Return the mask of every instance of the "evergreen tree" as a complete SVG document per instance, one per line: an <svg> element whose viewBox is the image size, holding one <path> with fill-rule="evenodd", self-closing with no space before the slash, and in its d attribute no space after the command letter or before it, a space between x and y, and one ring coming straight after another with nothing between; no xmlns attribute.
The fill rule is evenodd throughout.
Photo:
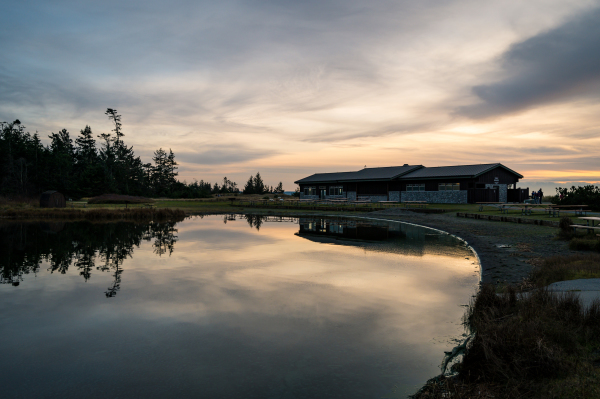
<svg viewBox="0 0 600 399"><path fill-rule="evenodd" d="M88 195L96 195L101 194L100 188L102 180L102 166L100 165L98 152L96 146L96 142L93 136L91 128L87 124L84 129L80 131L80 135L75 140L75 157L76 163L75 167L76 183L74 190L79 196Z"/></svg>
<svg viewBox="0 0 600 399"><path fill-rule="evenodd" d="M275 189L274 191L277 193L284 193L284 188L283 190L282 182L279 182L279 183Z"/></svg>
<svg viewBox="0 0 600 399"><path fill-rule="evenodd" d="M50 150L51 160L50 167L53 171L53 178L50 182L54 188L61 192L71 194L72 192L73 169L75 161L75 153L73 143L66 129L62 129L59 133L53 133L48 137L51 139Z"/></svg>
<svg viewBox="0 0 600 399"><path fill-rule="evenodd" d="M255 192L254 185L254 181L253 176L250 176L250 177L244 187L243 193L246 194L254 194Z"/></svg>
<svg viewBox="0 0 600 399"><path fill-rule="evenodd" d="M262 179L259 172L257 172L257 173L253 180L254 192L254 193L258 194L262 194L266 192L266 188Z"/></svg>
<svg viewBox="0 0 600 399"><path fill-rule="evenodd" d="M116 185L114 173L114 169L116 161L116 156L114 146L114 139L110 133L104 133L96 137L103 139L99 152L99 156L103 170L103 177L101 187L101 191L105 193L116 193Z"/></svg>

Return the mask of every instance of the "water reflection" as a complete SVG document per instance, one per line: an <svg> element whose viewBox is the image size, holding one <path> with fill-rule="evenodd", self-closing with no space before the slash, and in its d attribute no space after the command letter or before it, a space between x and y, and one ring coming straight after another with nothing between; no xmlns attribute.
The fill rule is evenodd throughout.
<svg viewBox="0 0 600 399"><path fill-rule="evenodd" d="M245 215L218 215L170 224L137 225L128 223L6 224L0 226L1 273L4 283L21 282L20 286L0 285L0 342L10 342L0 358L2 397L101 397L320 398L404 398L437 372L443 353L452 347L451 338L461 334L460 317L478 279L471 252L457 240L435 231L391 223L312 218L299 219Z"/></svg>
<svg viewBox="0 0 600 399"><path fill-rule="evenodd" d="M465 244L451 235L418 226L401 223L355 219L313 218L299 218L299 230L296 235L312 241L337 245L358 246L375 250L381 250L390 251L398 254L414 256L421 256L425 254L452 255L465 252ZM380 246L374 245L377 243L385 244Z"/></svg>
<svg viewBox="0 0 600 399"><path fill-rule="evenodd" d="M126 222L114 223L94 223L90 222L50 223L23 222L0 224L0 284L10 284L18 287L26 275L37 274L40 270L40 265L45 261L48 266L47 270L51 273L66 274L70 267L75 267L86 282L91 278L94 271L112 273L114 283L105 291L106 297L114 297L120 288L124 260L132 257L134 249L140 246L142 241L152 242L153 252L159 256L172 254L177 239L175 222L140 224Z"/></svg>

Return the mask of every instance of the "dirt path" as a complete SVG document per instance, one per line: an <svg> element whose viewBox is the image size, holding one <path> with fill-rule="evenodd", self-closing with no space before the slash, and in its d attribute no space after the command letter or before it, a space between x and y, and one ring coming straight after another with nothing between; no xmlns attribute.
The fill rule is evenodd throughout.
<svg viewBox="0 0 600 399"><path fill-rule="evenodd" d="M468 242L476 251L480 257L482 269L482 281L496 284L501 283L518 284L528 275L536 261L541 258L556 255L568 255L576 252L569 250L566 242L554 239L558 229L551 227L462 218L456 217L456 213L434 214L425 214L397 209L389 209L361 215L371 217L408 222L439 229L460 237Z"/></svg>

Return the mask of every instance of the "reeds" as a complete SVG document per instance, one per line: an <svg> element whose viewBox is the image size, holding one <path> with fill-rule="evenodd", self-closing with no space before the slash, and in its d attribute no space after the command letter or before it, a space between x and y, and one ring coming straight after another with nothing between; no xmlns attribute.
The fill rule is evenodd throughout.
<svg viewBox="0 0 600 399"><path fill-rule="evenodd" d="M555 282L569 280L584 278L600 278L600 254L589 253L587 254L578 254L567 256L554 256L546 258L539 264L534 267L529 278L529 285L535 287L543 287Z"/></svg>
<svg viewBox="0 0 600 399"><path fill-rule="evenodd" d="M464 316L467 327L475 334L462 361L457 368L459 375L454 378L439 377L414 397L423 398L595 398L600 398L600 372L594 364L600 357L597 350L600 346L600 301L596 301L589 307L585 308L576 293L554 293L542 288L526 293L518 293L510 286L504 294L498 294L492 285L483 285Z"/></svg>
<svg viewBox="0 0 600 399"><path fill-rule="evenodd" d="M179 209L161 208L162 209L150 208L110 209L86 209L88 210L76 209L38 208L40 209L11 209L6 211L0 212L0 216L9 218L32 219L59 219L72 220L109 221L119 220L142 221L182 221L186 216L184 211Z"/></svg>

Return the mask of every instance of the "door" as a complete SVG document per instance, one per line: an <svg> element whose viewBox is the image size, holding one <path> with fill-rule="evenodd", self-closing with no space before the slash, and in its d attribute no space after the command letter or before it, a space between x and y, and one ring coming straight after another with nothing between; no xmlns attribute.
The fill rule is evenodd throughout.
<svg viewBox="0 0 600 399"><path fill-rule="evenodd" d="M326 189L320 189L320 197L321 199L325 199L326 197Z"/></svg>

